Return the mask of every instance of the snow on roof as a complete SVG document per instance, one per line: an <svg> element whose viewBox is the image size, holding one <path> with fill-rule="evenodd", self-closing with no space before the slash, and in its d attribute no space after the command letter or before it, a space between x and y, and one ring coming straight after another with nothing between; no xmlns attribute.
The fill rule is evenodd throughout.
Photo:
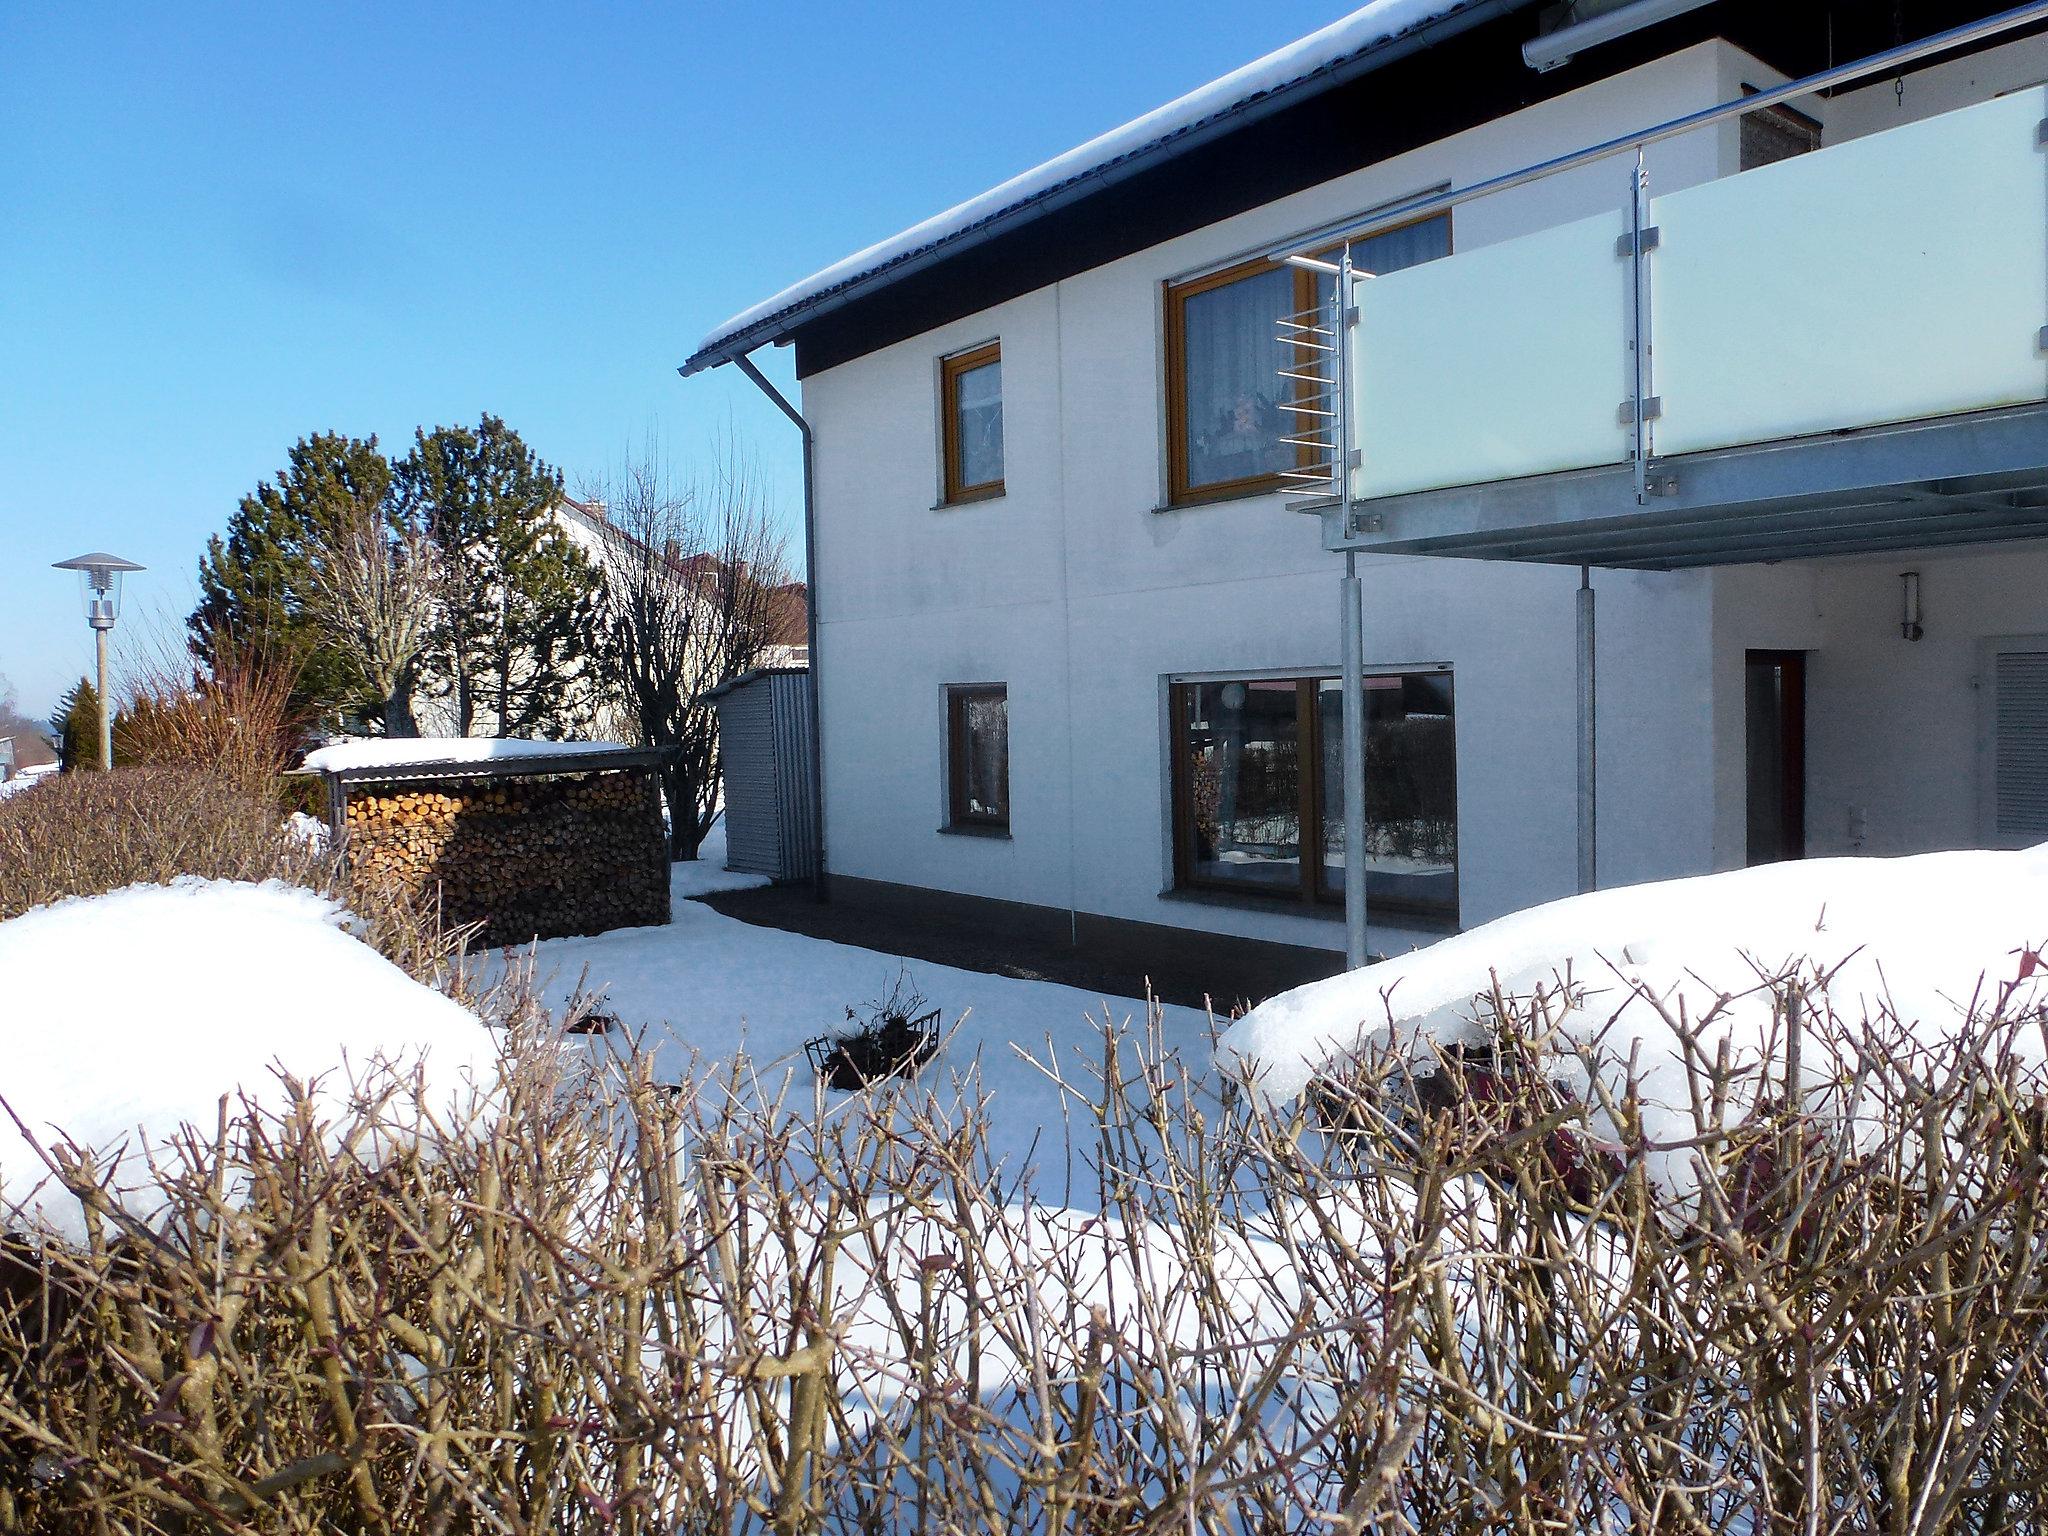
<svg viewBox="0 0 2048 1536"><path fill-rule="evenodd" d="M1868 1024L1928 1045L1956 1038L1974 999L1986 1007L2004 982L2014 984L2010 1012L2048 1006L2048 844L2026 852L1953 852L1901 858L1820 858L1596 892L1518 912L1412 953L1282 994L1254 1008L1220 1038L1219 1059L1256 1077L1264 1092L1281 1100L1301 1093L1315 1073L1352 1057L1390 1050L1423 1072L1433 1070L1439 1045L1480 1043L1495 978L1506 997L1524 999L1572 980L1558 1024L1565 1042L1598 1050L1607 1089L1622 1097L1631 1046L1641 1042L1639 1076L1652 1140L1677 1142L1694 1134L1683 1046L1668 1019L1707 1020L1700 1043L1707 1062L1725 1039L1736 1062L1760 1060L1774 1037L1773 995L1763 981L1799 964L1815 1004L1855 1030ZM1689 1183L1688 1153L1652 1155L1652 1172L1677 1188ZM2039 1035L2017 1048L2039 1064Z"/></svg>
<svg viewBox="0 0 2048 1536"><path fill-rule="evenodd" d="M1139 154L1436 20L1477 4L1479 0L1371 0L1344 18L913 227L845 258L728 319L703 338L686 369L726 360L722 353L743 334L920 252L939 245L1072 184L1097 175Z"/></svg>
<svg viewBox="0 0 2048 1536"><path fill-rule="evenodd" d="M21 792L59 771L58 765L54 763L25 766L11 777L0 782L0 800Z"/></svg>
<svg viewBox="0 0 2048 1536"><path fill-rule="evenodd" d="M421 1067L436 1107L459 1104L495 1083L498 1053L492 1033L465 1008L413 979L341 928L348 915L331 900L295 886L186 879L169 886L140 886L36 909L0 924L0 974L8 979L8 1011L0 1019L0 1097L13 1114L0 1113L0 1228L37 1218L74 1240L83 1236L79 1206L54 1181L15 1123L16 1116L46 1149L65 1141L90 1150L127 1210L145 1220L159 1208L150 1187L145 1154L162 1152L182 1125L215 1126L221 1096L243 1094L268 1111L290 1102L280 1071L313 1086L316 1111L331 1119L345 1111L353 1084L374 1082L374 1066Z"/></svg>
<svg viewBox="0 0 2048 1536"><path fill-rule="evenodd" d="M377 768L409 768L423 765L466 764L527 758L577 757L633 750L621 744L609 742L534 741L517 739L468 737L462 738L364 738L335 741L308 754L301 765L304 770L325 773Z"/></svg>

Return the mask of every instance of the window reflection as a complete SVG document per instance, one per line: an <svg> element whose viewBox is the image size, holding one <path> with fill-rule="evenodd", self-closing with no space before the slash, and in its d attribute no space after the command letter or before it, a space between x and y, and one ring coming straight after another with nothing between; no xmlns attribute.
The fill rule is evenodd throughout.
<svg viewBox="0 0 2048 1536"><path fill-rule="evenodd" d="M1178 872L1183 885L1240 889L1328 902L1341 901L1348 855L1343 824L1341 683L1329 677L1225 680L1174 686ZM1449 672L1370 675L1365 686L1367 747L1365 867L1369 902L1377 909L1455 918L1458 909L1454 692Z"/></svg>
<svg viewBox="0 0 2048 1536"><path fill-rule="evenodd" d="M1261 887L1291 890L1300 888L1302 870L1300 732L1294 680L1253 680L1193 685L1188 703L1186 750L1193 837L1192 870L1198 876Z"/></svg>

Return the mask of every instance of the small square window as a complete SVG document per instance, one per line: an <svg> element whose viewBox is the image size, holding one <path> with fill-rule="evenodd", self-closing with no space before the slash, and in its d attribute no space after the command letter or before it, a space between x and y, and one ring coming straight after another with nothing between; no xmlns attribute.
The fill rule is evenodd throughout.
<svg viewBox="0 0 2048 1536"><path fill-rule="evenodd" d="M1007 688L1001 684L948 687L949 825L958 828L1008 829L1010 819L1008 760Z"/></svg>
<svg viewBox="0 0 2048 1536"><path fill-rule="evenodd" d="M941 361L941 402L944 473L943 500L948 505L1000 496L1004 489L1004 437L1000 343L989 344Z"/></svg>

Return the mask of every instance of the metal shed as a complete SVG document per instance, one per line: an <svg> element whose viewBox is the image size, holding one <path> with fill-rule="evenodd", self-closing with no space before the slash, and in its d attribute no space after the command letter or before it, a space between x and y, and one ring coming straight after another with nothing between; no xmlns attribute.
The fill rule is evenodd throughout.
<svg viewBox="0 0 2048 1536"><path fill-rule="evenodd" d="M801 667L765 667L751 670L706 694L718 710L729 869L764 874L778 881L808 880L817 873L816 809L813 796L810 673Z"/></svg>

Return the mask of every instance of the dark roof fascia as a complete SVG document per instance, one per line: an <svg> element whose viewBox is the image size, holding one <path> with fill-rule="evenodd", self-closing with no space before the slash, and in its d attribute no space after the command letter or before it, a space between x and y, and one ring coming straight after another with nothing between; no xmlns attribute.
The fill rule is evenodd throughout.
<svg viewBox="0 0 2048 1536"><path fill-rule="evenodd" d="M1474 0L1468 5L1329 64L1279 88L1244 101L1114 161L1092 169L960 231L772 315L692 355L678 370L685 378L768 344L788 342L797 328L867 296L892 283L972 249L1061 208L1091 196L1324 91L1337 88L1498 17L1529 7L1537 0Z"/></svg>

